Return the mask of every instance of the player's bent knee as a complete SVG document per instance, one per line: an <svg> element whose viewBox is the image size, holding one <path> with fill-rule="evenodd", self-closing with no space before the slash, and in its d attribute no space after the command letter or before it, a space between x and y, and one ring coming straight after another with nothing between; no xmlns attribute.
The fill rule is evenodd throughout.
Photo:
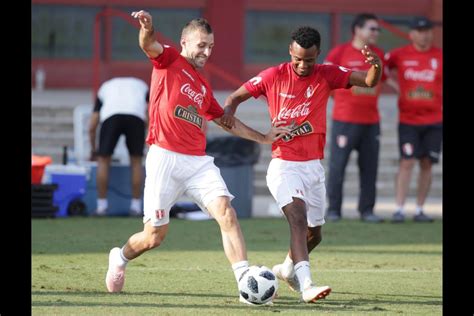
<svg viewBox="0 0 474 316"><path fill-rule="evenodd" d="M229 230L235 227L238 223L236 213L234 209L230 206L225 208L220 216L216 217L216 219L223 230Z"/></svg>
<svg viewBox="0 0 474 316"><path fill-rule="evenodd" d="M290 225L290 226L303 229L306 230L307 224L307 219L306 212L298 209L293 209L295 210L288 210L285 214Z"/></svg>
<svg viewBox="0 0 474 316"><path fill-rule="evenodd" d="M305 228L307 225L307 220L306 216L293 216L290 222L290 219L289 221L291 226L298 229L305 229Z"/></svg>
<svg viewBox="0 0 474 316"><path fill-rule="evenodd" d="M322 239L322 237L320 233L319 235L315 235L311 241L311 243L315 246L319 245L321 243Z"/></svg>
<svg viewBox="0 0 474 316"><path fill-rule="evenodd" d="M148 250L150 250L159 246L163 241L165 237L166 236L156 233L152 233L154 234L149 235L146 241L146 246Z"/></svg>
<svg viewBox="0 0 474 316"><path fill-rule="evenodd" d="M157 238L151 238L147 240L146 247L149 250L153 249L161 245L162 239L159 237L155 237Z"/></svg>

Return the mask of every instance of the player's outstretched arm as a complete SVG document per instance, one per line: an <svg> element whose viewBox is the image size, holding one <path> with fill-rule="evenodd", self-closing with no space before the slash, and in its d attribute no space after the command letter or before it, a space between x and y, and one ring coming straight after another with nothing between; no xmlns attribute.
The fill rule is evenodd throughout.
<svg viewBox="0 0 474 316"><path fill-rule="evenodd" d="M251 128L243 123L238 119L234 117L234 127L229 128L221 122L222 117L213 120L215 123L228 132L236 136L251 140L263 144L270 144L279 139L290 133L291 130L287 127L281 127L279 126L286 123L284 122L276 122L267 134L263 134Z"/></svg>
<svg viewBox="0 0 474 316"><path fill-rule="evenodd" d="M242 84L242 86L228 96L225 101L224 106L224 114L221 118L221 123L228 128L231 128L235 126L235 122L234 115L239 104L243 102L251 97L251 95L246 88Z"/></svg>
<svg viewBox="0 0 474 316"><path fill-rule="evenodd" d="M140 11L131 13L131 16L138 19L141 27L139 33L139 44L142 49L149 58L155 58L159 56L163 51L163 47L156 39L153 26L152 17L147 11L141 10Z"/></svg>
<svg viewBox="0 0 474 316"><path fill-rule="evenodd" d="M370 50L366 44L361 52L366 58L365 62L372 65L370 69L366 72L362 71L354 71L351 73L349 81L351 85L359 86L364 87L373 87L377 84L381 77L382 71L382 64L380 59L377 54Z"/></svg>

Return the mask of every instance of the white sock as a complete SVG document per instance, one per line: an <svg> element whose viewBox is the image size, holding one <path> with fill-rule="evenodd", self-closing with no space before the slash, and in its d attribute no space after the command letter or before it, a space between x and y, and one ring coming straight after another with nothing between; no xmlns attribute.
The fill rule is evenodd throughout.
<svg viewBox="0 0 474 316"><path fill-rule="evenodd" d="M296 275L298 279L300 286L300 291L302 291L311 285L312 285L312 281L310 271L310 265L308 261L301 261L297 263L296 263L294 267Z"/></svg>
<svg viewBox="0 0 474 316"><path fill-rule="evenodd" d="M141 199L138 199L132 198L131 202L130 209L136 212L141 212Z"/></svg>
<svg viewBox="0 0 474 316"><path fill-rule="evenodd" d="M97 209L100 213L101 212L105 211L108 207L108 201L105 197L104 199L99 198L98 200L97 198Z"/></svg>
<svg viewBox="0 0 474 316"><path fill-rule="evenodd" d="M423 211L423 206L417 205L416 206L416 211L415 209L416 215L420 215Z"/></svg>
<svg viewBox="0 0 474 316"><path fill-rule="evenodd" d="M242 261L237 262L233 264L232 263L232 268L237 282L238 282L240 277L245 270L249 267L249 265L248 261L244 260Z"/></svg>
<svg viewBox="0 0 474 316"><path fill-rule="evenodd" d="M402 205L397 205L396 212L401 212L399 213L404 214L404 206Z"/></svg>
<svg viewBox="0 0 474 316"><path fill-rule="evenodd" d="M282 264L281 273L284 278L292 277L294 274L294 265L293 261L289 255L288 253L283 263Z"/></svg>
<svg viewBox="0 0 474 316"><path fill-rule="evenodd" d="M125 267L129 261L130 260L126 258L123 253L124 245L120 250L119 255L116 259L116 261L117 265L121 267Z"/></svg>

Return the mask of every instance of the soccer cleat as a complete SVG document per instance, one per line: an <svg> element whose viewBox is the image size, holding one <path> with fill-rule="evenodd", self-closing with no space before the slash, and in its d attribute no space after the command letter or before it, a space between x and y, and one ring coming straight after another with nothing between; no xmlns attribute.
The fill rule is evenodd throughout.
<svg viewBox="0 0 474 316"><path fill-rule="evenodd" d="M322 286L318 287L314 285L310 285L310 286L303 290L302 293L302 300L307 303L314 303L318 300L323 299L330 294L331 290L331 288L327 286Z"/></svg>
<svg viewBox="0 0 474 316"><path fill-rule="evenodd" d="M432 222L434 221L433 218L432 218L428 216L422 212L419 214L414 216L414 218L413 218L415 222Z"/></svg>
<svg viewBox="0 0 474 316"><path fill-rule="evenodd" d="M341 216L340 212L334 211L328 211L326 217L327 220L333 222L335 222L341 220Z"/></svg>
<svg viewBox="0 0 474 316"><path fill-rule="evenodd" d="M384 221L382 218L372 213L368 212L361 214L361 219L363 222L372 223L380 223Z"/></svg>
<svg viewBox="0 0 474 316"><path fill-rule="evenodd" d="M278 264L274 266L273 265L272 271L277 277L279 279L287 283L290 289L295 292L300 292L299 288L300 288L298 279L295 273L293 273L293 275L294 276L285 278L281 272L281 270L282 264Z"/></svg>
<svg viewBox="0 0 474 316"><path fill-rule="evenodd" d="M248 301L240 294L239 297L239 302L244 303L249 305L258 306L265 305L270 306L268 305L273 305L273 301L271 300L263 304L258 304L252 303Z"/></svg>
<svg viewBox="0 0 474 316"><path fill-rule="evenodd" d="M107 209L96 209L94 213L91 214L92 216L97 217L103 217L107 215Z"/></svg>
<svg viewBox="0 0 474 316"><path fill-rule="evenodd" d="M392 217L392 223L401 223L405 221L405 217L404 214L399 211L398 211L394 213Z"/></svg>
<svg viewBox="0 0 474 316"><path fill-rule="evenodd" d="M108 292L120 292L123 287L125 279L125 267L121 267L114 265L113 260L113 256L119 256L120 248L116 247L110 251L109 256L109 265L108 270L106 276L106 284Z"/></svg>

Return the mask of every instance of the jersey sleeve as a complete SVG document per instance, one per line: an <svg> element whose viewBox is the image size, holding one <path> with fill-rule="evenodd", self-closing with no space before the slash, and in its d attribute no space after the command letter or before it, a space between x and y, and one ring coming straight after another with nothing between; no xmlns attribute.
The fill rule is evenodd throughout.
<svg viewBox="0 0 474 316"><path fill-rule="evenodd" d="M168 45L163 45L163 51L160 55L155 58L149 58L151 61L154 67L158 69L162 69L167 67L173 63L179 56L180 55L178 51L175 48Z"/></svg>
<svg viewBox="0 0 474 316"><path fill-rule="evenodd" d="M206 120L210 121L212 120L220 117L223 116L224 112L222 108L217 101L213 95L211 98L211 104L207 111L204 115L206 119Z"/></svg>
<svg viewBox="0 0 474 316"><path fill-rule="evenodd" d="M352 70L342 66L334 65L322 65L324 70L325 77L331 89L350 88L349 80Z"/></svg>
<svg viewBox="0 0 474 316"><path fill-rule="evenodd" d="M244 83L244 86L255 99L262 95L266 95L273 81L276 71L275 67L265 69L265 70L261 72L256 76L250 79Z"/></svg>

